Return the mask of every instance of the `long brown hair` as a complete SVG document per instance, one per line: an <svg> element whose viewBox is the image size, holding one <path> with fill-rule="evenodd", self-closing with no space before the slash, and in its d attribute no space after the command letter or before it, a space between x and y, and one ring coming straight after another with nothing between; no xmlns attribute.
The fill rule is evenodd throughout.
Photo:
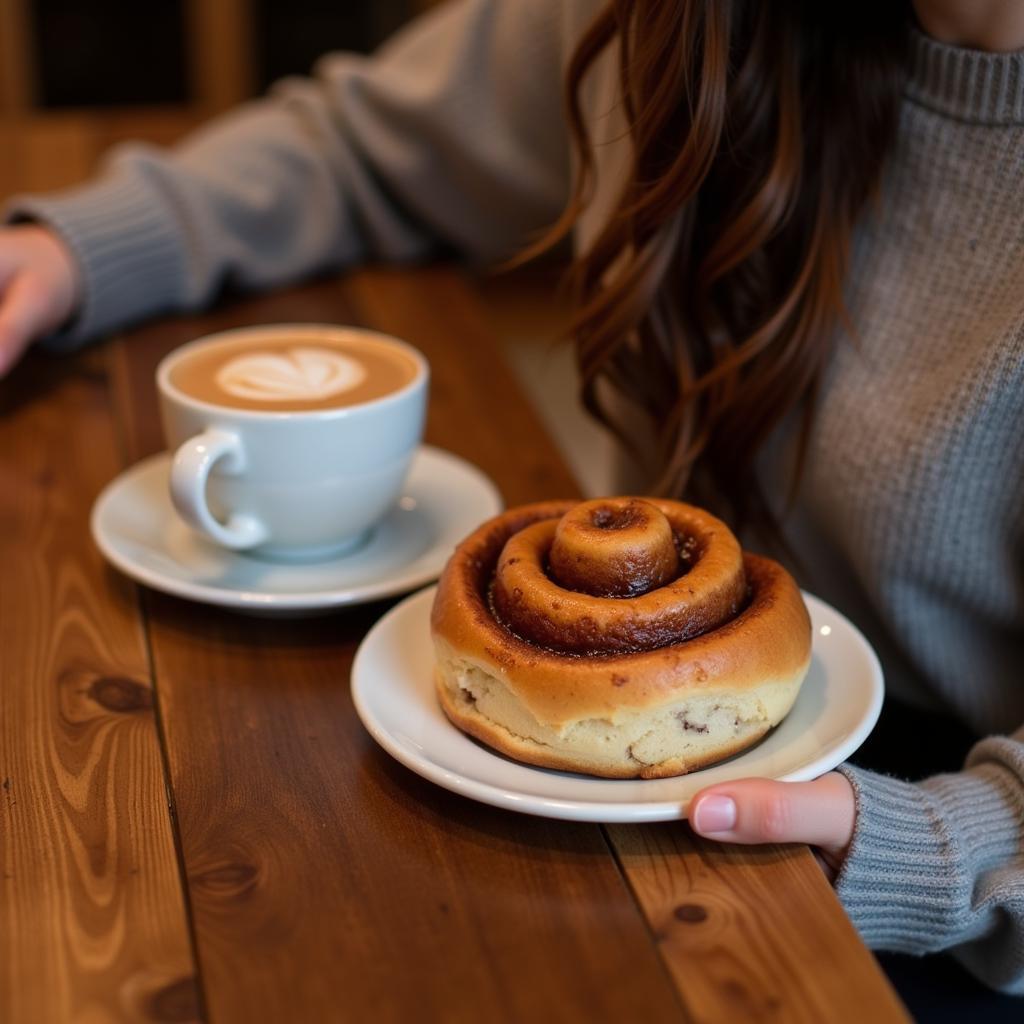
<svg viewBox="0 0 1024 1024"><path fill-rule="evenodd" d="M793 480L799 477L816 391L831 337L844 314L843 295L853 224L879 183L883 162L896 128L908 36L909 4L886 0L826 4L812 0L612 0L582 38L566 71L570 123L581 164L573 198L541 248L568 234L584 209L594 179L594 159L580 101L581 83L597 57L617 41L621 98L632 142L632 166L616 206L588 250L580 254L570 270L578 305L572 327L586 408L622 436L627 432L602 395L606 384L648 417L656 440L657 490L710 500L735 520L775 525L754 474L754 456L774 427L793 410L803 409L802 441Z"/></svg>

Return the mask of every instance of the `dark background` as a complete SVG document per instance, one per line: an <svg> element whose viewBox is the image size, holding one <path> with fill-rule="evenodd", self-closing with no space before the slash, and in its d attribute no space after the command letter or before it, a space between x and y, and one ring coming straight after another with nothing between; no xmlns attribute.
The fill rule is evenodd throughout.
<svg viewBox="0 0 1024 1024"><path fill-rule="evenodd" d="M142 105L189 105L197 100L189 71L189 0L29 0L27 15L35 107L42 110ZM245 35L251 58L250 91L259 92L285 74L308 72L316 57L330 50L344 49L368 52L425 4L411 0L250 0L245 21L237 29ZM223 0L198 0L217 4Z"/></svg>

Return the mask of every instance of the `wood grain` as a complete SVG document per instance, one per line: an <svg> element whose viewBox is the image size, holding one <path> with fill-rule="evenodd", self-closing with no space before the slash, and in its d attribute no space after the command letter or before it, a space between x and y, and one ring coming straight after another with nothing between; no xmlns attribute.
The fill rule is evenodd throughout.
<svg viewBox="0 0 1024 1024"><path fill-rule="evenodd" d="M682 824L608 827L623 868L651 924L691 1020L710 1023L723 1020L816 1022L847 1020L906 1022L910 1018L836 901L836 897L806 847L756 847L724 846L703 841Z"/></svg>
<svg viewBox="0 0 1024 1024"><path fill-rule="evenodd" d="M109 412L108 382L98 353L67 363L30 357L0 388L0 750L0 1020L13 1022L90 1021L182 1021L198 1019L199 997L166 795L148 661L134 587L105 569L88 535L88 511L99 489L120 467L120 449Z"/></svg>
<svg viewBox="0 0 1024 1024"><path fill-rule="evenodd" d="M151 645L209 1015L220 1024L258 1020L475 1021L685 1020L676 990L652 942L645 920L619 873L599 828L517 816L469 802L420 780L382 753L362 728L352 706L347 680L355 647L384 606L308 621L260 621L148 594ZM372 272L255 300L194 320L168 321L137 333L119 347L121 401L128 404L133 458L159 444L150 377L157 358L174 344L215 327L260 320L366 321L402 333L426 352L433 366L435 395L428 436L475 460L495 476L510 501L529 500L573 486L532 413L506 379L477 306L452 272L433 270L420 273ZM521 439L514 456L494 437L509 429Z"/></svg>

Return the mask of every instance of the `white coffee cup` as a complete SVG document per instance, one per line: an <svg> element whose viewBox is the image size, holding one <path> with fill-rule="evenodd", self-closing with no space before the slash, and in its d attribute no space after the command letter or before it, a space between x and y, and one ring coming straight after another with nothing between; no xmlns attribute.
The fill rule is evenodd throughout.
<svg viewBox="0 0 1024 1024"><path fill-rule="evenodd" d="M428 363L416 349L393 337L356 328L302 324L285 324L231 330L205 336L170 353L158 366L157 379L165 438L174 455L170 477L171 500L185 522L218 545L276 559L314 560L341 554L360 545L397 500L423 433L429 377ZM183 392L176 370L189 364L201 348L263 346L276 340L292 341L306 352L348 340L363 346L383 346L412 360L411 379L396 390L370 400L328 408L282 411L279 402L266 402L266 408L239 408Z"/></svg>

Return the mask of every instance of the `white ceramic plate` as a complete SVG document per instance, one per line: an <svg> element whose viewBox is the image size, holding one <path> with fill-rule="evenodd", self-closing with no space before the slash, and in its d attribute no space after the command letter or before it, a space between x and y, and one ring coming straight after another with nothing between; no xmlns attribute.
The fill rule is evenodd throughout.
<svg viewBox="0 0 1024 1024"><path fill-rule="evenodd" d="M313 564L291 564L268 561L218 547L192 531L177 515L169 499L168 476L171 457L167 452L144 460L111 481L94 504L91 523L93 536L102 553L117 568L140 583L180 597L264 615L298 615L366 602L408 592L436 579L455 545L481 522L497 514L502 508L501 496L489 478L465 460L439 449L423 446L415 456L402 497L360 550Z"/></svg>
<svg viewBox="0 0 1024 1024"><path fill-rule="evenodd" d="M429 611L436 587L407 597L376 624L360 646L352 670L352 692L359 717L376 741L402 764L444 788L497 807L553 818L600 822L644 822L685 818L690 798L708 784L752 776L789 781L811 780L841 763L865 740L878 718L883 698L883 675L875 652L852 623L821 600L805 594L813 625L812 664L794 707L781 724L755 747L725 762L682 777L653 780L609 780L522 765L490 750L450 725L435 698L433 679L433 652L429 630Z"/></svg>

